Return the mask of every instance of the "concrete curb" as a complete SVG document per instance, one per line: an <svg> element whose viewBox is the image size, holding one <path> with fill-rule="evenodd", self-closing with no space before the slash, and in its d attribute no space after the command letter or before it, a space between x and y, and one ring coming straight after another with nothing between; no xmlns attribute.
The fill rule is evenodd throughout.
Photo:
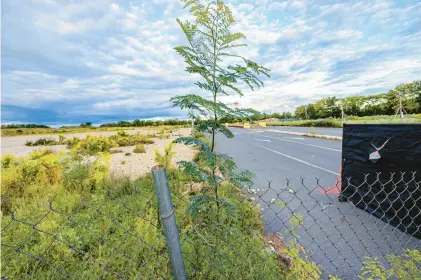
<svg viewBox="0 0 421 280"><path fill-rule="evenodd" d="M262 131L279 133L292 135L309 137L326 139L333 140L337 140L342 141L342 137L338 136L324 135L320 134L304 133L287 131L276 130L266 129L264 130L259 130L257 131Z"/></svg>

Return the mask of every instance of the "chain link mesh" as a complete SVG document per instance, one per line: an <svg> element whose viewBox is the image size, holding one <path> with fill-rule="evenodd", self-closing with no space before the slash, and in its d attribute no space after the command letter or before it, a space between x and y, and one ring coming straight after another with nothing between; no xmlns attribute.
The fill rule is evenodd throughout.
<svg viewBox="0 0 421 280"><path fill-rule="evenodd" d="M389 254L402 255L405 249L421 250L421 240L413 236L414 232L408 232L405 228L421 225L407 221L414 216L397 214L391 220L401 219L406 222L392 225L384 216L377 217L371 214L374 210L381 214L383 208L370 209L365 196L360 194L359 202L342 202L338 199L340 192L351 186L356 189L363 186L353 186L350 179L346 185L324 188L318 179L302 179L286 180L283 184L270 182L261 189L226 189L222 196L236 195L241 211L232 210L231 218L236 223L230 223L216 215L216 221L209 223L199 215L195 218L185 210L194 191L192 185L183 192L172 190L175 210L186 269L190 279L271 279L265 271L278 270L279 279L286 275L292 279L328 279L334 276L343 279L355 279L361 274L364 263L371 260L366 257L376 258L377 265L381 264L387 269L394 268ZM46 208L43 215L31 215L31 211L20 213L12 212L3 222L1 230L2 239L1 267L2 279L172 279L171 269L167 254L159 218L156 199L152 189L147 190L134 184L129 184L124 194L111 190L99 198L82 199L76 207L63 207L54 201L40 207ZM391 174L386 181L378 174L366 174L364 182L364 187L380 186L381 192L369 192L371 203L374 196L379 205L386 203L403 205L401 211L420 214L418 193L420 184L419 174ZM419 260L399 272L391 271L386 273L388 279L421 279ZM236 244L254 244L254 238L263 241L243 252L232 242L232 237L238 238ZM397 199L390 200L388 194L405 192L412 189L413 196L405 196L405 201ZM261 221L251 220L250 216L257 208L264 223L260 225L264 232L255 231ZM275 255L282 269L269 260L269 255ZM77 266L65 260L78 258ZM250 271L257 264L262 271L254 272ZM404 208L411 204L411 209Z"/></svg>

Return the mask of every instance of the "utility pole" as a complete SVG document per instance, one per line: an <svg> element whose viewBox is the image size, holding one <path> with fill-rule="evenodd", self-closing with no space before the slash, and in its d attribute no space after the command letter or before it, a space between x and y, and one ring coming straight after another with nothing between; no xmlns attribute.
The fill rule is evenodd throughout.
<svg viewBox="0 0 421 280"><path fill-rule="evenodd" d="M394 117L396 117L399 113L400 119L402 119L404 118L404 114L405 110L402 104L402 93L398 93L399 99L399 106Z"/></svg>
<svg viewBox="0 0 421 280"><path fill-rule="evenodd" d="M400 103L399 107L400 119L403 119L404 115L403 117L403 110L402 101L402 97L400 93L399 95L399 105Z"/></svg>

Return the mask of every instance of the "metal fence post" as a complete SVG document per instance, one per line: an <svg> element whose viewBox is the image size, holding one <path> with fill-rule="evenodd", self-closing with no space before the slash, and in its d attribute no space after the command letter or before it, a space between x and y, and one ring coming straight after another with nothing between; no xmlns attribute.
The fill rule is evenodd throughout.
<svg viewBox="0 0 421 280"><path fill-rule="evenodd" d="M165 168L156 167L152 167L152 172L156 196L158 197L159 210L165 236L167 241L168 251L174 276L175 280L186 280L187 278L185 271L183 258L182 256L181 249L174 211L175 211L173 207Z"/></svg>

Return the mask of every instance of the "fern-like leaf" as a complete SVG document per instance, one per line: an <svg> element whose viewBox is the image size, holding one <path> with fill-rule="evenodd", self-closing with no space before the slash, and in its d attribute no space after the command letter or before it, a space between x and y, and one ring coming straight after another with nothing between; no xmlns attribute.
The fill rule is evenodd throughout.
<svg viewBox="0 0 421 280"><path fill-rule="evenodd" d="M219 197L217 198L212 196L206 195L198 195L190 198L190 203L188 207L188 212L193 216L197 216L200 212L204 210L206 205L217 202L220 206L226 207L233 210L235 207L234 203L227 199Z"/></svg>

